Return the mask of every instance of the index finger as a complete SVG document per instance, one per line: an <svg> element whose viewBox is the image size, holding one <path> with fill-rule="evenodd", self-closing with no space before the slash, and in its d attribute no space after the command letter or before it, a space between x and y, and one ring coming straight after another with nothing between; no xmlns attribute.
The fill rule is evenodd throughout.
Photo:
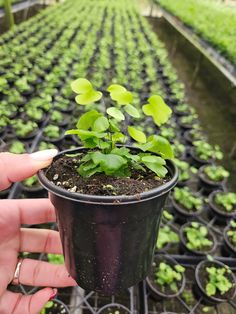
<svg viewBox="0 0 236 314"><path fill-rule="evenodd" d="M6 208L12 211L18 211L18 212L20 219L20 224L39 224L44 223L55 222L56 220L55 210L52 204L49 199L22 199L18 200L0 200L0 207Z"/></svg>

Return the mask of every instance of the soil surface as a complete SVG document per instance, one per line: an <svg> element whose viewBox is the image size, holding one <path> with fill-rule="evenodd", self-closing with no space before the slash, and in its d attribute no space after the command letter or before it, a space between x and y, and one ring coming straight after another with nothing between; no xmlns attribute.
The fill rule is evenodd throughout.
<svg viewBox="0 0 236 314"><path fill-rule="evenodd" d="M70 157L68 156L63 156L55 160L47 170L46 175L49 180L56 185L69 191L75 193L75 192L84 194L105 196L128 195L135 195L155 188L169 181L170 177L167 176L165 179L157 178L154 173L148 170L144 172L133 170L130 177L117 177L107 176L104 174L96 174L88 178L84 178L79 175L77 171L82 155Z"/></svg>

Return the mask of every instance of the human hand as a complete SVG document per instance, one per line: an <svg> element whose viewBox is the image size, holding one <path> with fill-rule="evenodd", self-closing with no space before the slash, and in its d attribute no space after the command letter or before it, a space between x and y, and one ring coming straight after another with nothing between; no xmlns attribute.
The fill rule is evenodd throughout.
<svg viewBox="0 0 236 314"><path fill-rule="evenodd" d="M31 286L54 287L59 287L72 286L76 285L75 281L69 277L68 273L64 265L53 265L47 262L25 258L20 266L18 280L13 280L18 260L18 256L19 252L41 252L58 254L62 254L62 247L58 231L38 229L21 228L21 224L37 224L55 222L55 215L54 208L48 199L24 199L20 200L0 200L0 314L37 314L52 297L55 296L55 289L49 288L45 288L32 295L23 295L19 293L14 293L7 290L7 286L12 282L14 284L22 284ZM17 155L8 153L0 153L0 190L6 189L14 182L20 181L35 174L39 170L49 165L57 152L56 150L49 150L30 154Z"/></svg>

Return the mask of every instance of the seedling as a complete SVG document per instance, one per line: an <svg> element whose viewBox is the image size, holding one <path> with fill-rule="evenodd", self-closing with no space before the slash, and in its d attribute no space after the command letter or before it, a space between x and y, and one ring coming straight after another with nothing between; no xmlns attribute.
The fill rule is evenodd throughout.
<svg viewBox="0 0 236 314"><path fill-rule="evenodd" d="M177 166L179 170L179 181L185 181L190 179L191 175L191 173L195 174L197 173L197 169L193 167L190 167L189 163L180 160L175 158L174 161Z"/></svg>
<svg viewBox="0 0 236 314"><path fill-rule="evenodd" d="M97 110L93 109L83 114L76 125L77 129L67 131L66 134L74 134L78 136L82 142L84 147L90 149L81 159L78 169L78 173L83 177L89 177L97 173L104 173L109 176L124 177L129 177L131 174L131 169L137 169L143 171L150 170L155 173L158 177L163 178L166 176L167 172L165 159L172 158L173 154L170 143L165 138L156 135L152 135L147 138L145 133L130 125L126 128L126 133L122 132L120 125L122 121L125 121L127 116L136 119L140 117L140 112L135 106L131 105L133 98L132 93L122 86L115 84L108 87L108 91L111 99L110 103L114 103L114 105L106 107L105 113L98 112ZM142 109L145 115L151 116L156 124L160 126L168 120L171 114L171 110L164 102L160 96L154 95L148 99L148 104L143 105ZM78 104L83 105L87 105L92 102L101 101L103 94L99 91L95 90L90 82L85 79L79 79L73 82L71 86L74 92L78 94L75 99ZM127 147L120 147L116 145L119 143L124 144L127 138L128 134L135 142L135 146L139 148L142 152L136 154Z"/></svg>
<svg viewBox="0 0 236 314"><path fill-rule="evenodd" d="M155 282L161 286L162 291L164 291L166 287L170 288L175 294L178 290L178 283L181 282L185 268L179 264L172 266L165 262L161 262L158 266L156 271L155 274Z"/></svg>
<svg viewBox="0 0 236 314"><path fill-rule="evenodd" d="M10 144L9 152L16 154L26 153L25 152L25 148L23 143L19 141L16 140L14 141Z"/></svg>
<svg viewBox="0 0 236 314"><path fill-rule="evenodd" d="M227 235L230 241L233 245L235 248L236 246L236 222L232 220L230 223L230 227L228 231L227 230Z"/></svg>
<svg viewBox="0 0 236 314"><path fill-rule="evenodd" d="M215 203L218 205L222 206L227 212L231 212L235 210L236 208L236 193L231 192L225 193L221 192L223 193L217 193L214 198Z"/></svg>
<svg viewBox="0 0 236 314"><path fill-rule="evenodd" d="M202 251L205 249L207 249L213 245L213 241L209 240L208 237L209 235L207 227L197 222L193 222L192 221L191 226L186 226L183 231L186 236L187 242L186 240L186 245L188 249L198 251Z"/></svg>
<svg viewBox="0 0 236 314"><path fill-rule="evenodd" d="M17 120L12 121L12 125L15 131L16 135L20 137L24 137L29 135L34 132L37 128L38 127L36 123L31 121L27 121L27 122L20 119L15 119Z"/></svg>
<svg viewBox="0 0 236 314"><path fill-rule="evenodd" d="M163 218L164 218L168 221L172 221L174 218L174 216L166 210L163 210Z"/></svg>
<svg viewBox="0 0 236 314"><path fill-rule="evenodd" d="M184 116L180 118L180 122L185 125L189 125L190 124L192 125L197 118L197 115L195 114L190 115Z"/></svg>
<svg viewBox="0 0 236 314"><path fill-rule="evenodd" d="M63 255L57 254L48 254L50 253L47 254L48 260L49 262L53 264L64 264L64 259Z"/></svg>
<svg viewBox="0 0 236 314"><path fill-rule="evenodd" d="M50 121L55 122L53 123L58 123L62 121L63 121L63 114L60 112L56 110L54 110L51 115L50 117Z"/></svg>
<svg viewBox="0 0 236 314"><path fill-rule="evenodd" d="M40 314L46 314L47 313L47 309L49 309L53 307L54 303L51 301L47 302L47 303L41 311Z"/></svg>
<svg viewBox="0 0 236 314"><path fill-rule="evenodd" d="M55 139L59 137L60 137L60 128L57 126L53 125L49 125L46 127L45 128L43 132L44 136L45 136L50 139Z"/></svg>
<svg viewBox="0 0 236 314"><path fill-rule="evenodd" d="M174 153L174 155L178 158L180 158L183 154L185 151L185 146L177 140L175 140L172 146Z"/></svg>
<svg viewBox="0 0 236 314"><path fill-rule="evenodd" d="M158 237L157 243L156 245L157 249L161 249L167 245L169 243L178 243L179 241L179 237L176 232L175 232L167 225L163 225L165 226L160 227Z"/></svg>
<svg viewBox="0 0 236 314"><path fill-rule="evenodd" d="M204 168L204 173L210 180L215 182L219 182L223 180L228 177L230 173L222 166L210 165Z"/></svg>
<svg viewBox="0 0 236 314"><path fill-rule="evenodd" d="M221 151L219 146L217 145L213 146L208 143L204 141L198 140L200 141L194 141L193 143L195 147L195 151L198 157L203 160L206 161L210 160L211 159L221 160L223 158L223 154Z"/></svg>
<svg viewBox="0 0 236 314"><path fill-rule="evenodd" d="M208 296L214 296L218 293L222 294L223 295L229 291L233 286L233 285L229 280L227 276L227 274L231 273L231 270L226 266L218 268L214 267L207 267L206 270L208 275L207 282L205 289Z"/></svg>
<svg viewBox="0 0 236 314"><path fill-rule="evenodd" d="M188 187L180 188L176 187L174 190L174 198L176 201L178 203L184 207L187 210L191 212L194 211L198 211L202 208L203 204L203 200L199 197L195 195L194 194Z"/></svg>

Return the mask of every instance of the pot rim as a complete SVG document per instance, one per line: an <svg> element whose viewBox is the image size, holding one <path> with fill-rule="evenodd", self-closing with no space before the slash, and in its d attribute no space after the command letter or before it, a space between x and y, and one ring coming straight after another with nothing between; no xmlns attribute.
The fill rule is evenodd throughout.
<svg viewBox="0 0 236 314"><path fill-rule="evenodd" d="M216 190L210 193L208 198L209 200L209 205L212 211L220 216L225 218L228 219L232 219L234 218L236 214L236 210L231 211L233 212L222 211L215 202L214 199L215 195L220 194L221 192L221 194L226 192L227 194L227 191L220 190Z"/></svg>
<svg viewBox="0 0 236 314"><path fill-rule="evenodd" d="M228 234L227 236L227 231L228 231L232 228L230 224L229 224L224 228L223 233L223 235L225 243L235 255L236 253L236 248L234 248L229 239Z"/></svg>
<svg viewBox="0 0 236 314"><path fill-rule="evenodd" d="M216 188L221 186L227 182L227 178L223 178L222 180L218 181L214 181L209 178L205 173L204 171L206 167L210 166L212 165L206 164L208 165L203 165L199 168L198 173L199 178L205 183L212 186L212 187L216 187Z"/></svg>
<svg viewBox="0 0 236 314"><path fill-rule="evenodd" d="M205 290L202 285L201 281L199 277L199 273L202 266L203 265L209 262L221 267L225 267L226 265L223 263L219 261L215 260L211 261L207 260L202 260L197 266L195 272L195 278L197 285L202 293L210 300L214 302L220 303L225 301L230 300L234 298L236 294L236 287L235 282L236 284L236 278L233 272L231 271L230 275L233 280L232 284L234 284L234 286L230 289L234 288L234 292L231 298L218 298L213 296L209 296L207 295Z"/></svg>
<svg viewBox="0 0 236 314"><path fill-rule="evenodd" d="M107 309L116 307L117 308L121 310L124 310L130 313L132 312L128 309L128 308L121 304L117 303L109 303L111 304L107 304L102 307L98 310L97 314L102 314L103 311Z"/></svg>
<svg viewBox="0 0 236 314"><path fill-rule="evenodd" d="M121 203L135 203L144 201L152 199L162 195L168 192L177 184L178 178L178 170L175 164L170 160L166 160L167 164L167 168L171 175L171 179L164 184L158 187L142 193L134 195L103 196L86 194L78 193L73 193L66 190L62 188L57 186L48 179L45 174L45 169L39 170L38 175L39 181L42 185L46 189L56 195L73 201L79 201L89 203L104 203L112 205L117 205ZM64 154L73 153L84 149L84 147L77 147L79 148L65 150L56 155L55 159ZM137 148L127 145L125 147L132 148L130 149L138 150Z"/></svg>

